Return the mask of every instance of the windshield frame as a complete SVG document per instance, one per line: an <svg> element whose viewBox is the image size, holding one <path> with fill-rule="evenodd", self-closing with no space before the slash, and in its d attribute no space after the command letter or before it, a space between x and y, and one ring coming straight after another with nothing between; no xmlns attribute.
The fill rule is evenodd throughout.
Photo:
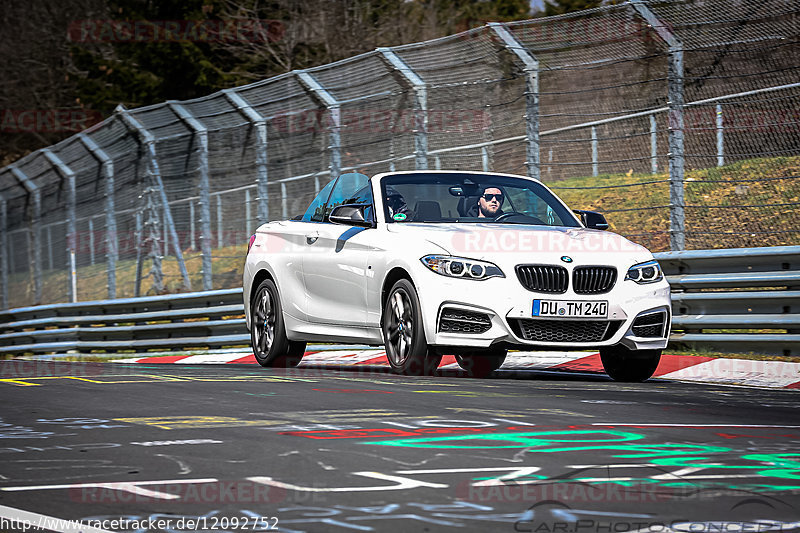
<svg viewBox="0 0 800 533"><path fill-rule="evenodd" d="M457 224L494 223L508 225L535 225L539 227L553 227L586 228L570 207L556 194L540 181L534 178L512 174L472 171L454 171L418 170L414 171L388 172L376 175L372 179L374 189L375 213L377 222L391 224ZM514 223L496 222L492 219L477 221L470 217L470 220L444 221L416 221L402 222L386 219L385 190L389 180L401 176L437 176L462 176L467 177L479 183L482 176L487 177L526 181L534 183L536 187L541 187L545 193L549 194L557 205L565 211L558 215L562 222L573 221L575 225L549 225ZM568 215L565 221L563 215Z"/></svg>

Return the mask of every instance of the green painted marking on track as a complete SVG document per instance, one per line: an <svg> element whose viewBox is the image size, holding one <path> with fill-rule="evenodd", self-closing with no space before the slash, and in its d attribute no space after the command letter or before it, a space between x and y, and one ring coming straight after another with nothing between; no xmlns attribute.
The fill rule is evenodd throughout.
<svg viewBox="0 0 800 533"><path fill-rule="evenodd" d="M737 459L762 464L720 464L706 454L734 453L731 448L720 446L685 444L640 444L634 442L644 439L645 435L630 432L602 430L572 430L518 433L504 433L397 439L359 443L373 445L418 448L479 449L525 448L528 453L548 453L607 450L613 453L612 457L620 459L646 459L653 465L709 469L752 470L754 476L783 479L800 479L800 453L754 454L741 455ZM666 482L644 478L621 480L593 480L592 483L611 483L626 486L651 483L667 487L699 487L707 484L675 481ZM748 487L757 492L797 490L799 486L756 485L727 486L744 490ZM459 444L457 443L482 441L487 444ZM533 475L529 479L548 479L543 476ZM582 482L579 477L564 482ZM557 438L562 437L575 437L582 435L591 438ZM574 446L562 446L566 443L585 444ZM475 478L476 481L494 478Z"/></svg>
<svg viewBox="0 0 800 533"><path fill-rule="evenodd" d="M418 448L478 449L511 448L528 448L541 447L555 443L617 443L640 440L646 437L636 433L619 431L597 430L571 430L567 431L556 431L513 433L500 433L480 435L461 435L438 437L426 437L367 442L361 444ZM614 449L613 447L591 445L586 446L532 450L546 452L601 449ZM474 445L443 444L449 442L461 442L464 441L491 441L489 445ZM552 436L590 435L598 438L580 439L569 439L547 438ZM599 438L601 435L609 435L613 438ZM501 442L516 443L507 445L497 444Z"/></svg>

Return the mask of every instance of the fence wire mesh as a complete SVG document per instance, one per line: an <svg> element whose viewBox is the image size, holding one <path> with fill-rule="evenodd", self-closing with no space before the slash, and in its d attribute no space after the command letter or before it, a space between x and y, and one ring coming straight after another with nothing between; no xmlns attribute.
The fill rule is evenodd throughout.
<svg viewBox="0 0 800 533"><path fill-rule="evenodd" d="M335 63L284 75L197 99L117 112L101 124L49 148L67 171L39 150L0 171L3 307L239 286L248 237L260 223L300 215L316 193L336 174L353 169L367 174L419 168L487 170L531 175L542 180L575 208L594 209L606 213L614 230L656 251L793 244L800 242L800 79L798 75L800 0L705 0L701 2L634 0L626 3L560 16L506 24L493 24L437 40L380 50Z"/></svg>

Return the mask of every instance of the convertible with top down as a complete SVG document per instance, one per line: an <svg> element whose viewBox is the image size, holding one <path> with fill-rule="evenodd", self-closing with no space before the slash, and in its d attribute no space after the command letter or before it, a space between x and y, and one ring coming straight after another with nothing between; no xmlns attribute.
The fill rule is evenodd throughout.
<svg viewBox="0 0 800 533"><path fill-rule="evenodd" d="M246 318L256 359L264 366L295 366L302 358L308 341L385 345L388 362L397 373L423 375L433 373L445 353L454 355L459 365L472 376L485 376L501 366L517 350L599 350L605 371L616 381L644 381L654 373L668 338L671 320L670 289L658 263L647 249L609 231L604 216L593 211L574 211L537 179L501 173L421 170L378 174L371 178L359 173L344 174L326 184L300 217L263 224L250 239L243 280Z"/></svg>

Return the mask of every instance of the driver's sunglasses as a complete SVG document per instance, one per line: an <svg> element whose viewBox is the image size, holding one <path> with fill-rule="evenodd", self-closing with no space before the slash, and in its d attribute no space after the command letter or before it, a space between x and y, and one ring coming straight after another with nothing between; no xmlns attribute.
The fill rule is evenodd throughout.
<svg viewBox="0 0 800 533"><path fill-rule="evenodd" d="M483 197L487 202L492 200L496 198L498 202L502 203L504 198L503 194L499 194L487 193L489 194L484 194Z"/></svg>

